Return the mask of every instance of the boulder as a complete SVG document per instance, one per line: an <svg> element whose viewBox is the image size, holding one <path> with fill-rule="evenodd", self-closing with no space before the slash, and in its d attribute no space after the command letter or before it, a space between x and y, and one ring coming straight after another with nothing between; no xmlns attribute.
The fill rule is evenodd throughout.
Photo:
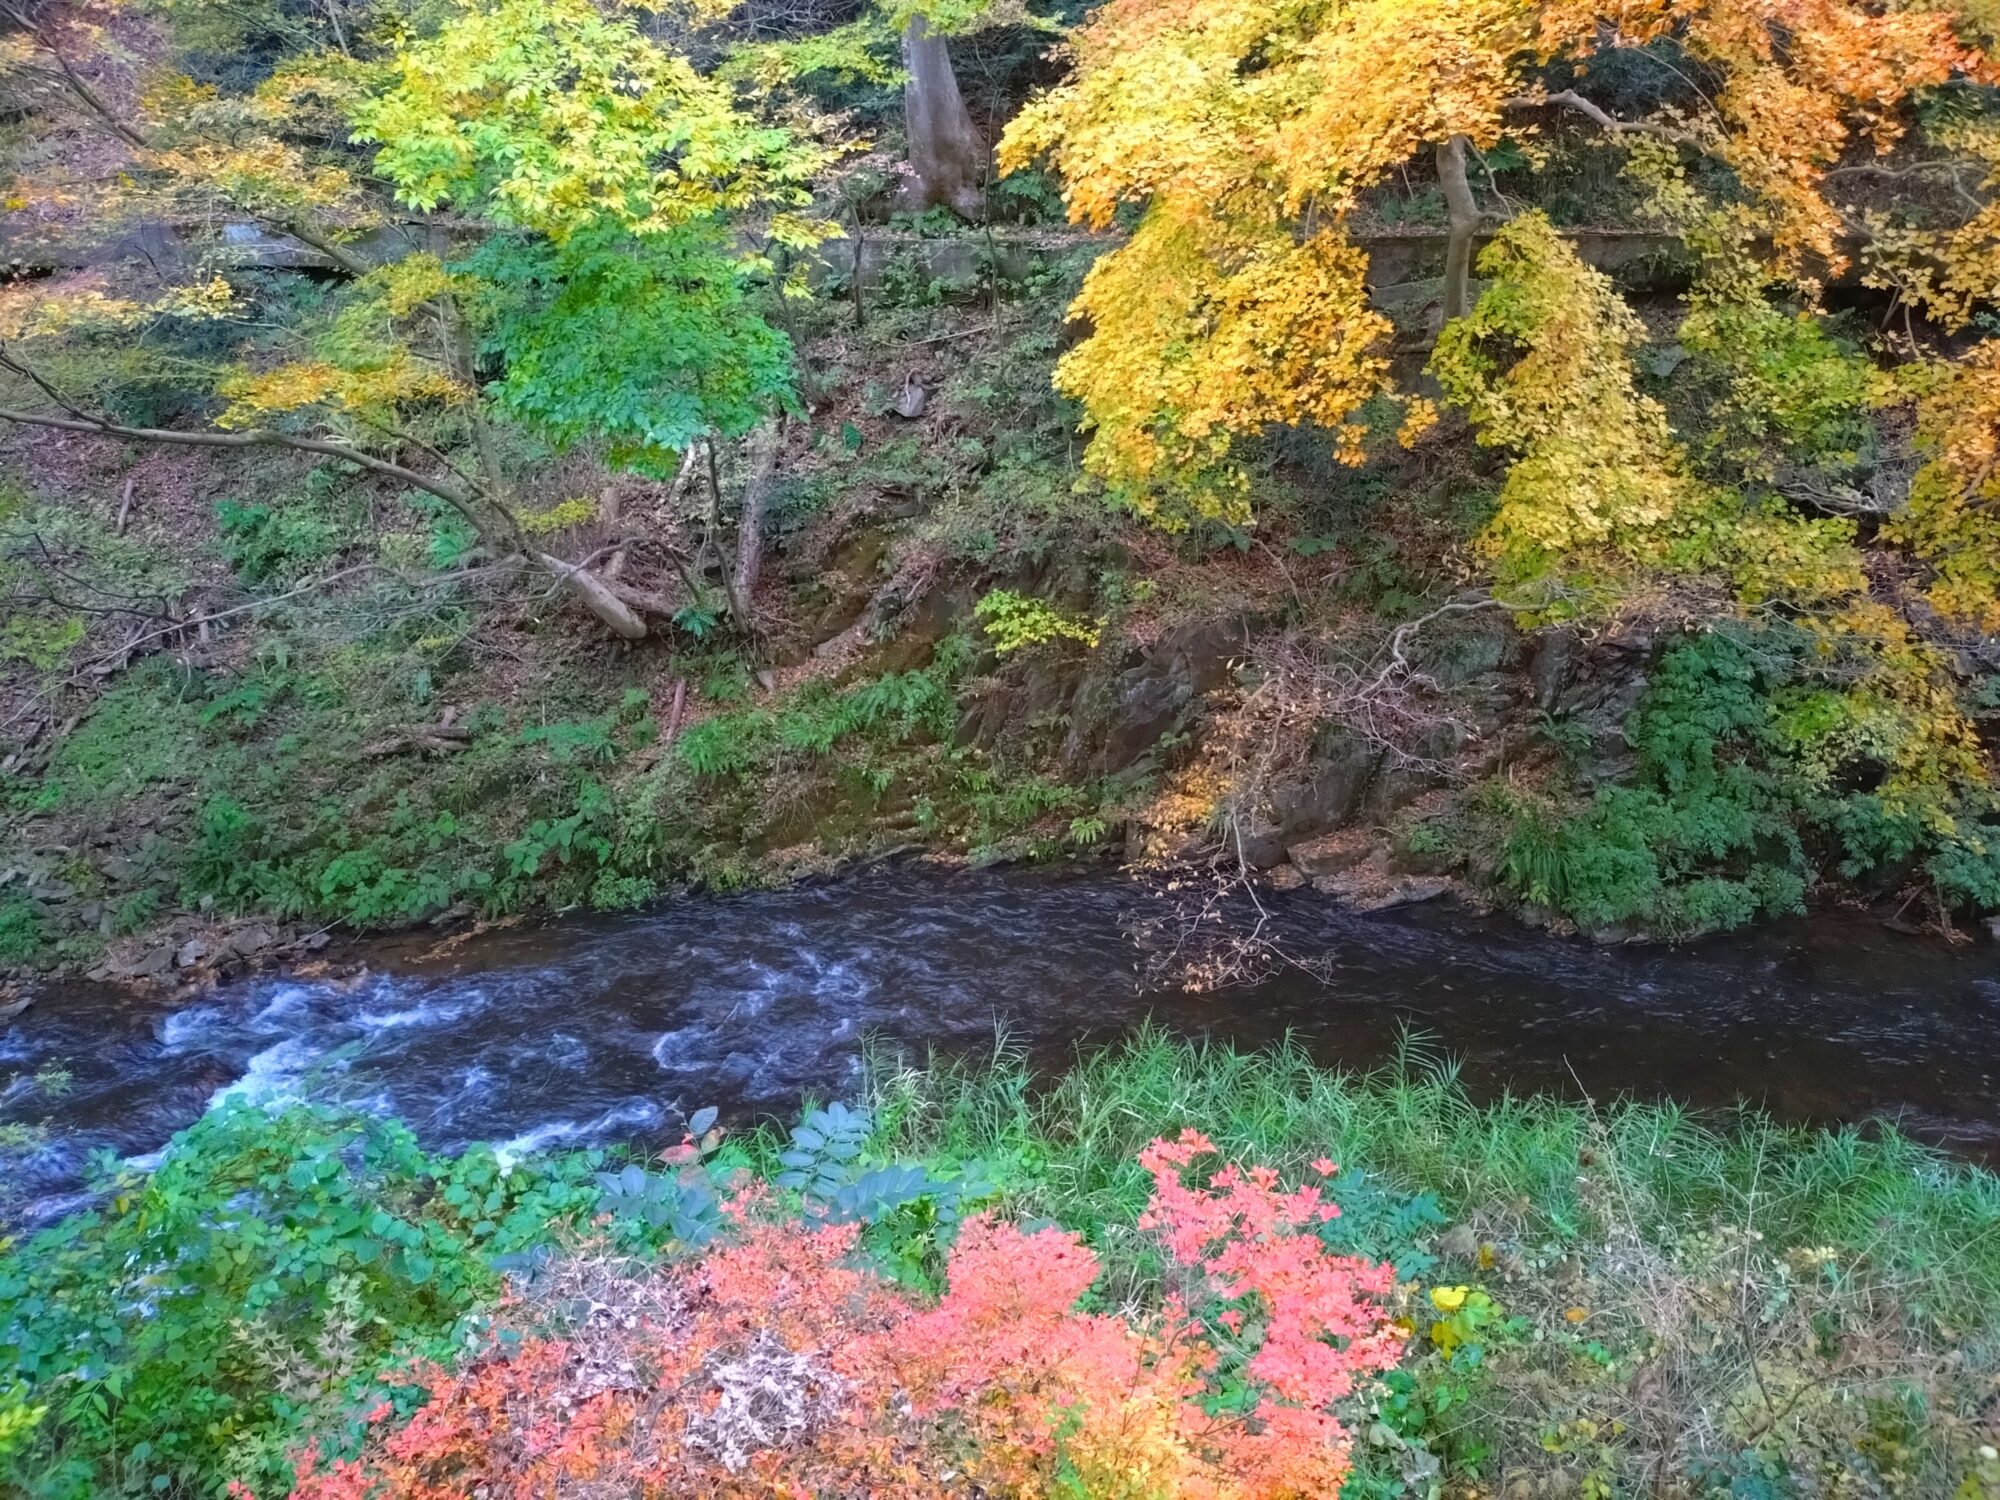
<svg viewBox="0 0 2000 1500"><path fill-rule="evenodd" d="M249 957L271 946L277 939L269 928L258 922L232 932L228 940L229 949L241 957Z"/></svg>
<svg viewBox="0 0 2000 1500"><path fill-rule="evenodd" d="M171 944L161 943L142 951L135 957L128 960L114 961L110 966L113 977L124 979L153 979L165 976L174 968L175 950Z"/></svg>
<svg viewBox="0 0 2000 1500"><path fill-rule="evenodd" d="M1352 904L1355 911L1376 912L1435 900L1450 893L1455 885L1449 878L1438 876L1410 876L1398 878L1389 888L1356 899Z"/></svg>
<svg viewBox="0 0 2000 1500"><path fill-rule="evenodd" d="M1378 851L1368 831L1355 829L1344 829L1292 845L1286 850L1290 864L1309 880L1326 877L1350 870Z"/></svg>

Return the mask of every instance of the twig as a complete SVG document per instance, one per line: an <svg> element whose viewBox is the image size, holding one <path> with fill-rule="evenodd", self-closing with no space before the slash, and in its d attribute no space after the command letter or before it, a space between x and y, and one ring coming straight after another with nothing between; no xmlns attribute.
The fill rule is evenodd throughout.
<svg viewBox="0 0 2000 1500"><path fill-rule="evenodd" d="M285 592L256 600L247 604L172 623L135 637L116 650L98 658L89 664L90 669L128 656L139 647L160 638L267 608L359 574L374 572L395 573L378 563L363 563L352 566L303 583ZM512 565L508 562L474 570L464 570L442 575L433 580L419 580L424 584L461 582L477 574Z"/></svg>
<svg viewBox="0 0 2000 1500"><path fill-rule="evenodd" d="M1516 96L1502 101L1502 108L1515 109L1559 107L1578 113L1612 134L1648 134L1677 143L1700 145L1700 141L1693 135L1653 121L1626 121L1614 117L1593 101L1572 89L1548 93Z"/></svg>
<svg viewBox="0 0 2000 1500"><path fill-rule="evenodd" d="M128 475L124 483L121 501L116 517L115 528L116 534L123 536L126 532L134 500L135 486L135 476Z"/></svg>
<svg viewBox="0 0 2000 1500"><path fill-rule="evenodd" d="M676 739L679 731L683 712L687 683L685 677L676 679L668 718L661 740L661 746L663 750L672 746Z"/></svg>
<svg viewBox="0 0 2000 1500"><path fill-rule="evenodd" d="M991 323L970 328L927 338L899 343L896 348L910 348L951 341L995 331L997 324Z"/></svg>

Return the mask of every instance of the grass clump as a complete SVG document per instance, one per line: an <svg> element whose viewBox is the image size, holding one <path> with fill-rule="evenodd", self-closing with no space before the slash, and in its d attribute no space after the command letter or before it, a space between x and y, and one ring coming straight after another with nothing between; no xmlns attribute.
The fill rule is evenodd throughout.
<svg viewBox="0 0 2000 1500"><path fill-rule="evenodd" d="M2000 1180L1892 1130L1782 1126L1753 1111L1702 1119L1671 1103L1594 1104L1544 1096L1475 1102L1450 1067L1411 1059L1371 1075L1326 1071L1292 1046L1252 1054L1147 1032L1039 1083L1022 1058L877 1071L881 1151L937 1162L982 1161L1006 1187L1009 1211L1082 1228L1106 1263L1098 1292L1110 1303L1157 1298L1163 1270L1135 1225L1148 1188L1133 1155L1148 1139L1198 1127L1229 1160L1270 1162L1289 1181L1306 1180L1314 1160L1333 1157L1343 1245L1412 1276L1410 1354L1369 1398L1375 1419L1345 1496L1441 1495L1444 1485L1529 1485L1523 1493L1805 1497L1832 1494L1991 1496L1980 1394L2000 1375Z"/></svg>

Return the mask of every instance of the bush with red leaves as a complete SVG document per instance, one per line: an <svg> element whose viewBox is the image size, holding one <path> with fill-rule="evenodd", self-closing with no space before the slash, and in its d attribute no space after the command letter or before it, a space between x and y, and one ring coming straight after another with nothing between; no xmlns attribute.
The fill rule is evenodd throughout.
<svg viewBox="0 0 2000 1500"><path fill-rule="evenodd" d="M1187 1497L1191 1500L1278 1500L1335 1495L1348 1469L1348 1438L1332 1406L1399 1357L1402 1335L1385 1310L1392 1269L1331 1253L1314 1231L1337 1210L1316 1185L1283 1191L1269 1168L1225 1166L1200 1181L1187 1174L1214 1147L1194 1131L1140 1153L1155 1185L1143 1223L1174 1268L1161 1305L1144 1313L1081 1311L1099 1264L1077 1235L1054 1228L1029 1231L982 1215L967 1220L948 1258L945 1294L928 1306L857 1262L856 1226L814 1226L773 1216L766 1197L752 1194L732 1206L738 1233L697 1259L650 1273L643 1315L598 1307L570 1317L561 1335L522 1329L466 1370L417 1372L429 1401L398 1428L381 1413L359 1458L328 1461L309 1448L297 1467L300 1500L538 1500L551 1496L943 1496L977 1494Z"/></svg>

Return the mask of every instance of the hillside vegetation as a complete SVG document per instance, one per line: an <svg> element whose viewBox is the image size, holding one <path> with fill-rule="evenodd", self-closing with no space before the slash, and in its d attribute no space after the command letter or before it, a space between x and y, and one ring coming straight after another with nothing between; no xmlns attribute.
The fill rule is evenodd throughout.
<svg viewBox="0 0 2000 1500"><path fill-rule="evenodd" d="M1097 855L1321 886L1333 898L1379 904L1458 889L1603 938L1691 935L1839 898L1952 931L2000 904L1990 726L1995 699L2000 111L1985 8L1824 0L1160 5L632 6L609 0L22 0L5 8L12 279L1 293L0 964L153 979L292 952L332 931L652 900L692 882L738 885L910 844L984 857Z"/></svg>

